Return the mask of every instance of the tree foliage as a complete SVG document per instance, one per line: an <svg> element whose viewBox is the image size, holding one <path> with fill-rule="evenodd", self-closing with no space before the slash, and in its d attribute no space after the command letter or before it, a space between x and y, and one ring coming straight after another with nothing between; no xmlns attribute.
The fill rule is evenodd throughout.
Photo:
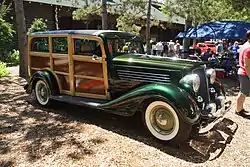
<svg viewBox="0 0 250 167"><path fill-rule="evenodd" d="M217 1L211 0L166 0L166 1L162 8L165 13L171 17L175 14L185 18L192 21L194 25L200 24L205 22L221 20L234 20L249 21L250 19L250 11L249 9L250 5L250 1L240 0L215 0Z"/></svg>
<svg viewBox="0 0 250 167"><path fill-rule="evenodd" d="M47 29L47 25L43 19L44 18L37 18L39 19L34 19L34 21L33 21L31 26L28 31L28 33L30 33L42 31L46 31Z"/></svg>
<svg viewBox="0 0 250 167"><path fill-rule="evenodd" d="M4 20L5 19L0 18L0 37L1 35L0 42L0 58L3 59L6 54L11 50L12 43L14 32L12 25Z"/></svg>
<svg viewBox="0 0 250 167"><path fill-rule="evenodd" d="M5 0L3 0L1 4L0 2L0 18L2 18L3 19L11 9L11 3L7 4Z"/></svg>
<svg viewBox="0 0 250 167"><path fill-rule="evenodd" d="M7 69L6 64L6 63L0 61L0 77L8 76L9 72Z"/></svg>
<svg viewBox="0 0 250 167"><path fill-rule="evenodd" d="M118 30L131 32L136 33L138 34L141 29L141 27L145 25L146 22L141 18L146 18L146 13L147 1L145 0L120 0L115 2L118 2L116 3L108 3L107 6L107 10L109 14L116 15L117 17L116 19L117 23L116 28L117 26ZM78 9L73 12L73 19L80 20L87 20L94 15L101 15L101 3L97 1L98 2L86 4L85 8Z"/></svg>

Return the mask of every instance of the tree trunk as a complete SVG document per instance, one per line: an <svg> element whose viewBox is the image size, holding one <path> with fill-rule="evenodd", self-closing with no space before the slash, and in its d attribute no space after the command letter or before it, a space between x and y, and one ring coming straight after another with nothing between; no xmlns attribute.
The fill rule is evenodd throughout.
<svg viewBox="0 0 250 167"><path fill-rule="evenodd" d="M183 47L184 51L187 51L189 49L190 43L190 39L184 38L183 43ZM191 20L187 18L185 21L185 31L186 31L190 28L192 27L192 20Z"/></svg>
<svg viewBox="0 0 250 167"><path fill-rule="evenodd" d="M17 30L19 47L20 55L20 63L19 72L19 76L24 78L27 79L28 79L28 61L27 38L27 33L25 19L23 3L23 0L14 0L15 10L16 16Z"/></svg>
<svg viewBox="0 0 250 167"><path fill-rule="evenodd" d="M151 54L151 50L150 39L151 39L150 32L150 28L151 16L150 18L151 14L151 5L152 1L150 0L148 2L147 20L146 23L146 44L147 48L146 51L147 49L147 54Z"/></svg>
<svg viewBox="0 0 250 167"><path fill-rule="evenodd" d="M102 0L102 28L103 30L107 30L108 29L107 18L107 0Z"/></svg>
<svg viewBox="0 0 250 167"><path fill-rule="evenodd" d="M59 26L58 15L58 6L56 5L54 6L54 10L55 24L56 30L59 30Z"/></svg>

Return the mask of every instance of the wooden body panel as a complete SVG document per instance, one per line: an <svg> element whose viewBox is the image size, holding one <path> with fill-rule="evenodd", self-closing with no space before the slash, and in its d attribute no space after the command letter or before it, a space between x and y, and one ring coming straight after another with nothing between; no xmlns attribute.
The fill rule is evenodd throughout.
<svg viewBox="0 0 250 167"><path fill-rule="evenodd" d="M106 55L102 39L96 36L68 35L70 34L49 34L47 35L37 35L29 36L29 49L28 53L29 61L29 71L30 75L34 74L36 71L45 69L51 71L54 75L58 81L60 93L75 96L104 99L109 99L108 86L107 70ZM73 41L78 40L91 40L96 41L100 50L101 50L101 54L98 58L93 59L91 55L75 55L75 42ZM61 52L53 53L53 42L54 37L67 38L68 48L68 55L65 51ZM41 37L44 38L48 41L49 47L48 45L49 51L44 53L44 50L40 52L36 50L32 52L32 39Z"/></svg>
<svg viewBox="0 0 250 167"><path fill-rule="evenodd" d="M50 58L48 57L43 57L31 56L31 67L34 68L50 68Z"/></svg>
<svg viewBox="0 0 250 167"><path fill-rule="evenodd" d="M88 76L98 77L103 78L103 75L102 64L98 63L94 63L82 61L74 61L74 69L75 75Z"/></svg>
<svg viewBox="0 0 250 167"><path fill-rule="evenodd" d="M58 71L62 72L69 73L69 62L68 57L66 58L61 58L53 59L53 67L54 71Z"/></svg>

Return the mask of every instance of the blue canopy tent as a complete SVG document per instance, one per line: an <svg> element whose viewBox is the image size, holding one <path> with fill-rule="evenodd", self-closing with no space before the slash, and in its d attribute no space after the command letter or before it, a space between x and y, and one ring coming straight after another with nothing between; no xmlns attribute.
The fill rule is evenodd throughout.
<svg viewBox="0 0 250 167"><path fill-rule="evenodd" d="M214 22L210 22L199 25L184 32L179 33L176 37L177 38L182 38L201 39L245 39L246 32L249 30L250 30L250 24L249 22L235 21L218 21Z"/></svg>

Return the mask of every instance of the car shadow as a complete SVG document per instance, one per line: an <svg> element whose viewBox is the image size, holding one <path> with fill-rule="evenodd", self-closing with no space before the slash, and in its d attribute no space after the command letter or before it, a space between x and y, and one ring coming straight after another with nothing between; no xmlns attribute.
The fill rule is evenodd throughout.
<svg viewBox="0 0 250 167"><path fill-rule="evenodd" d="M208 160L213 160L217 158L221 155L228 144L230 144L237 129L237 124L231 120L226 118L212 129L208 133L204 134L197 135L186 143L179 145L171 145L167 144L155 139L149 134L144 129L142 122L139 115L136 115L132 117L124 117L107 113L97 110L65 103L59 102L54 102L54 105L47 110L56 114L63 115L63 117L60 117L62 121L76 121L80 123L85 123L95 125L102 128L133 139L144 143L147 145L152 146L160 150L165 153L184 160L189 162L198 163L202 163ZM39 107L33 100L31 105L34 105L39 108ZM229 127L233 126L233 128Z"/></svg>
<svg viewBox="0 0 250 167"><path fill-rule="evenodd" d="M228 144L230 144L237 129L237 125L231 120L226 118L207 133L195 136L186 143L179 145L172 146L165 143L160 142L144 131L144 128L142 123L140 114L130 117L124 117L106 113L102 111L55 101L50 108L44 108L39 106L34 99L33 95L26 95L23 90L16 90L16 85L23 86L24 82L18 81L13 82L5 79L1 84L11 85L1 90L2 92L0 99L0 108L2 112L0 114L0 155L10 154L15 146L12 139L1 137L1 135L14 136L21 133L23 134L23 138L18 139L17 143L22 143L23 147L19 148L23 153L27 153L29 162L35 161L46 155L53 153L64 145L70 145L70 152L67 156L76 160L88 156L95 154L95 148L109 140L105 138L95 138L82 142L73 136L62 138L72 133L82 133L83 130L81 125L86 124L91 124L113 132L130 138L156 148L164 153L171 155L175 157L189 162L198 163L202 163L209 160L214 160L221 156ZM15 162L11 161L5 161L0 164L12 166ZM9 91L15 88L15 92ZM78 126L72 125L76 123Z"/></svg>

